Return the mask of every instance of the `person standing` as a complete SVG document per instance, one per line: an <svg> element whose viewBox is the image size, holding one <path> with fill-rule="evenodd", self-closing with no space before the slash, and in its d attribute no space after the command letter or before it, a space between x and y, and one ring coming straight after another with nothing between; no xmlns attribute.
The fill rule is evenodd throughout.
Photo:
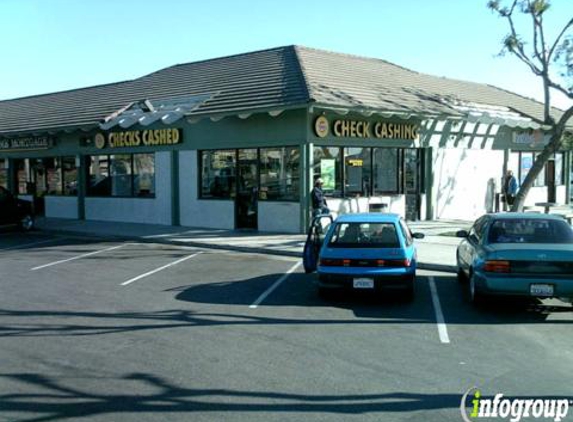
<svg viewBox="0 0 573 422"><path fill-rule="evenodd" d="M322 214L330 214L330 211L327 205L323 190L322 191L323 182L321 178L315 179L315 184L311 194L313 213L313 217Z"/></svg>
<svg viewBox="0 0 573 422"><path fill-rule="evenodd" d="M518 188L517 181L513 174L512 170L508 170L504 179L503 191L505 198L505 202L510 208L514 203Z"/></svg>

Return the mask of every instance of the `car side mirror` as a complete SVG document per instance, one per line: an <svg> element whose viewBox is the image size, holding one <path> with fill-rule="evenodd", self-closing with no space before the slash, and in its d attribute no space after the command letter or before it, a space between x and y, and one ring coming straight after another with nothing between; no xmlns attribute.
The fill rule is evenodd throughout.
<svg viewBox="0 0 573 422"><path fill-rule="evenodd" d="M425 238L425 234L420 232L415 232L411 234L414 239L423 239Z"/></svg>
<svg viewBox="0 0 573 422"><path fill-rule="evenodd" d="M469 235L468 231L464 230L460 230L456 232L456 237L461 238L468 238L469 236Z"/></svg>

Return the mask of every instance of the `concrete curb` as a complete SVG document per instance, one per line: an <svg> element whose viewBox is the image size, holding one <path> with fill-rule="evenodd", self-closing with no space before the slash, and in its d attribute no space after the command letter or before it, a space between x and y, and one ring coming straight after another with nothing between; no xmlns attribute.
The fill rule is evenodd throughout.
<svg viewBox="0 0 573 422"><path fill-rule="evenodd" d="M194 247L208 249L221 250L225 250L244 253L251 253L302 258L302 252L277 250L266 248L216 244L190 241L180 241L162 238L148 238L140 236L130 235L97 234L71 230L60 229L39 228L35 230L48 234L61 235L76 237L113 240L122 241L135 241L145 243L156 243L161 244ZM441 264L418 262L418 268L433 271L453 273L457 272L456 266Z"/></svg>

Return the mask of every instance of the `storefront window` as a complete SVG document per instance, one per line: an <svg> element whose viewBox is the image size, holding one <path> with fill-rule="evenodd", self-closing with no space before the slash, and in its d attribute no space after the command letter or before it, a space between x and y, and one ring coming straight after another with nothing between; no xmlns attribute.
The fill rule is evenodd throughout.
<svg viewBox="0 0 573 422"><path fill-rule="evenodd" d="M564 177L565 172L564 171L564 160L563 158L564 154L562 153L556 153L555 156L555 184L558 185L564 185L565 182Z"/></svg>
<svg viewBox="0 0 573 422"><path fill-rule="evenodd" d="M133 181L134 187L134 196L143 197L155 196L155 175L154 154L135 154L133 157L133 171L134 177Z"/></svg>
<svg viewBox="0 0 573 422"><path fill-rule="evenodd" d="M398 149L392 148L375 148L373 152L373 171L374 193L376 195L387 193L397 193L399 189L398 178L399 180L398 163Z"/></svg>
<svg viewBox="0 0 573 422"><path fill-rule="evenodd" d="M520 156L520 168L519 177L520 185L523 184L523 183L533 164L533 153L521 153Z"/></svg>
<svg viewBox="0 0 573 422"><path fill-rule="evenodd" d="M299 197L299 181L300 151L298 147L286 147L282 148L269 148L260 150L260 181L259 198L262 200L291 200L298 201Z"/></svg>
<svg viewBox="0 0 573 422"><path fill-rule="evenodd" d="M331 196L342 196L342 184L341 148L337 147L314 147L314 158L313 171L314 179L321 178L323 181L323 189L326 195Z"/></svg>
<svg viewBox="0 0 573 422"><path fill-rule="evenodd" d="M45 173L45 184L42 190L46 195L58 195L62 193L62 180L61 161L59 157L52 158L44 158L40 167L36 173L39 180L36 181L37 185L41 185L40 180L44 180L42 173Z"/></svg>
<svg viewBox="0 0 573 422"><path fill-rule="evenodd" d="M344 149L344 173L345 183L344 182L345 191L344 192L346 196L369 196L371 191L371 148L351 147Z"/></svg>
<svg viewBox="0 0 573 422"><path fill-rule="evenodd" d="M16 178L17 193L21 195L32 194L33 192L33 187L31 181L30 167L30 163L29 159L20 159L14 161Z"/></svg>
<svg viewBox="0 0 573 422"><path fill-rule="evenodd" d="M201 189L200 194L201 198L234 198L236 194L235 189L236 167L236 150L218 150L216 151L200 151L201 175Z"/></svg>
<svg viewBox="0 0 573 422"><path fill-rule="evenodd" d="M63 188L62 195L78 195L78 170L76 164L76 157L73 156L61 157L61 164L63 176Z"/></svg>
<svg viewBox="0 0 573 422"><path fill-rule="evenodd" d="M105 155L95 156L88 157L88 172L89 172L87 188L87 194L90 196L111 196L111 181L109 171L109 156Z"/></svg>
<svg viewBox="0 0 573 422"><path fill-rule="evenodd" d="M155 179L154 154L122 154L109 156L105 155L88 157L87 170L88 168L88 183L87 192L88 196L139 197L153 197L155 192Z"/></svg>
<svg viewBox="0 0 573 422"><path fill-rule="evenodd" d="M8 160L6 159L0 159L0 187L2 187L7 189L8 187Z"/></svg>
<svg viewBox="0 0 573 422"><path fill-rule="evenodd" d="M132 195L132 176L131 155L110 155L111 185L111 196L115 196L124 197Z"/></svg>

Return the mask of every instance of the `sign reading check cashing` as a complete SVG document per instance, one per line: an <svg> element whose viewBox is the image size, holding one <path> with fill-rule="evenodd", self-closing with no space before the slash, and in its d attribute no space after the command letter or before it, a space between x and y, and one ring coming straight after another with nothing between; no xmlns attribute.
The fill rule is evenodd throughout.
<svg viewBox="0 0 573 422"><path fill-rule="evenodd" d="M47 149L53 146L54 142L53 138L46 136L37 136L35 137L9 138L0 138L0 150L3 151L32 150Z"/></svg>
<svg viewBox="0 0 573 422"><path fill-rule="evenodd" d="M323 139L331 134L335 137L356 138L400 139L410 140L414 140L418 139L418 125L410 123L397 123L381 121L350 120L338 119L330 122L326 116L320 116L315 120L314 127L315 135Z"/></svg>
<svg viewBox="0 0 573 422"><path fill-rule="evenodd" d="M164 128L166 129L145 130L123 131L117 132L101 133L95 134L94 143L98 149L109 148L122 148L146 146L156 146L175 145L182 142L182 136L181 129L173 128Z"/></svg>

